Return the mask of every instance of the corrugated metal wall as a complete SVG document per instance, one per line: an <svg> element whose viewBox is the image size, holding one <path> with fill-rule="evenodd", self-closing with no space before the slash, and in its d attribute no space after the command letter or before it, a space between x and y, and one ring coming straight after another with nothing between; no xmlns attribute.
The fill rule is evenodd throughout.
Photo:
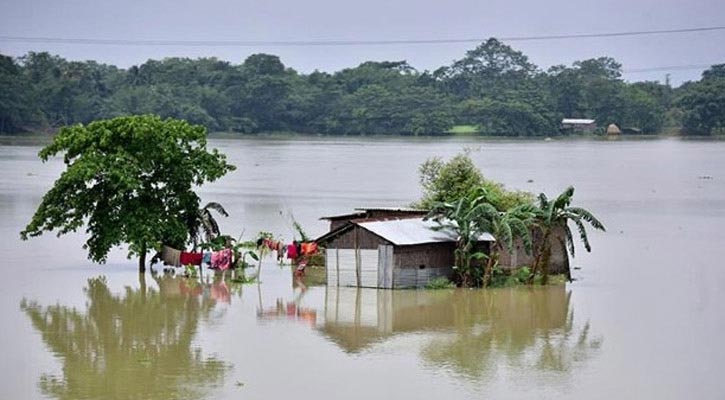
<svg viewBox="0 0 725 400"><path fill-rule="evenodd" d="M328 285L335 286L358 286L358 273L357 269L359 266L359 286L364 287L378 287L378 250L364 249L334 249L328 248L326 251L326 261L327 279Z"/></svg>

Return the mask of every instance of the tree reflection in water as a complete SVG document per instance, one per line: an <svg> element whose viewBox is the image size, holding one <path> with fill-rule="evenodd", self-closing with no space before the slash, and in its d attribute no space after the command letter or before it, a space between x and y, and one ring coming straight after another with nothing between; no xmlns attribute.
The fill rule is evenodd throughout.
<svg viewBox="0 0 725 400"><path fill-rule="evenodd" d="M568 371L574 363L587 359L601 345L601 340L590 338L589 322L578 328L574 322L574 314L570 304L571 293L563 286L544 287L483 290L399 291L329 287L326 294L325 323L320 329L346 352L357 353L395 335L425 333L431 338L421 350L423 361L437 369L446 369L467 379L479 380L494 373L503 364L519 371Z"/></svg>
<svg viewBox="0 0 725 400"><path fill-rule="evenodd" d="M452 310L454 318L451 335L433 340L423 349L423 358L428 362L437 366L444 366L467 378L479 379L492 375L503 365L509 366L520 373L533 370L567 372L577 362L586 361L601 344L601 338L590 338L590 326L588 321L578 329L574 323L574 313L570 306L571 292L567 292L563 286L493 291L458 291L452 294L451 302L457 306Z"/></svg>
<svg viewBox="0 0 725 400"><path fill-rule="evenodd" d="M39 386L44 395L60 399L197 399L219 384L230 365L213 357L204 357L200 348L192 348L191 343L197 331L200 318L208 318L217 302L209 296L196 296L192 293L184 293L183 286L190 282L182 278L166 277L159 284L160 290L146 289L143 281L140 289L126 288L122 295L113 295L104 277L90 279L84 291L88 299L85 312L61 305L45 306L23 299L20 307L29 317L45 343L54 354L62 359L63 377L46 374L41 376ZM174 285L182 290L169 289Z"/></svg>

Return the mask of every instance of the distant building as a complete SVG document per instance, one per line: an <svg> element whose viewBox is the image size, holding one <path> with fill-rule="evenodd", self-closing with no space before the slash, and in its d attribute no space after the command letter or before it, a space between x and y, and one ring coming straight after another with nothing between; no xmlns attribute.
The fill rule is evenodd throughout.
<svg viewBox="0 0 725 400"><path fill-rule="evenodd" d="M595 119L586 119L564 118L561 122L561 129L565 131L581 133L594 133L597 127Z"/></svg>

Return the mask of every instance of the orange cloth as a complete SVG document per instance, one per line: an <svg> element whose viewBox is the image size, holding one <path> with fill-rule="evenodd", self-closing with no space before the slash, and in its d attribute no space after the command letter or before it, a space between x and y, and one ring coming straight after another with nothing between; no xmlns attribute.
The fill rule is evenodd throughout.
<svg viewBox="0 0 725 400"><path fill-rule="evenodd" d="M318 249L318 247L317 243L313 242L306 242L301 244L302 254L303 255L311 255L317 253Z"/></svg>

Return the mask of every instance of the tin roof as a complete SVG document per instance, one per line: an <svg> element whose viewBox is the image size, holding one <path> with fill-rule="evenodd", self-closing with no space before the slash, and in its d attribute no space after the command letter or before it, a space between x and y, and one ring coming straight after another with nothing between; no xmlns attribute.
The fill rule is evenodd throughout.
<svg viewBox="0 0 725 400"><path fill-rule="evenodd" d="M414 213L427 213L429 210L418 209L414 208L392 207L359 207L354 210L365 211L388 211L393 212Z"/></svg>
<svg viewBox="0 0 725 400"><path fill-rule="evenodd" d="M419 209L395 207L357 207L354 212L346 214L337 215L321 217L320 220L332 220L349 219L362 218L373 212L385 212L415 215L424 215L429 211Z"/></svg>
<svg viewBox="0 0 725 400"><path fill-rule="evenodd" d="M365 211L357 211L353 213L338 215L321 217L318 219L323 220L327 220L346 219L352 219L357 217L361 217L365 215Z"/></svg>
<svg viewBox="0 0 725 400"><path fill-rule="evenodd" d="M448 230L433 230L440 225L432 220L425 220L422 218L412 218L408 219L402 219L381 221L361 222L357 223L357 225L387 240L396 245L410 245L441 242L451 242L456 241L458 236L454 231ZM478 237L478 241L494 241L493 236L488 233L484 233Z"/></svg>
<svg viewBox="0 0 725 400"><path fill-rule="evenodd" d="M595 120L593 119L581 119L569 118L565 118L560 122L563 124L591 124L595 122Z"/></svg>

